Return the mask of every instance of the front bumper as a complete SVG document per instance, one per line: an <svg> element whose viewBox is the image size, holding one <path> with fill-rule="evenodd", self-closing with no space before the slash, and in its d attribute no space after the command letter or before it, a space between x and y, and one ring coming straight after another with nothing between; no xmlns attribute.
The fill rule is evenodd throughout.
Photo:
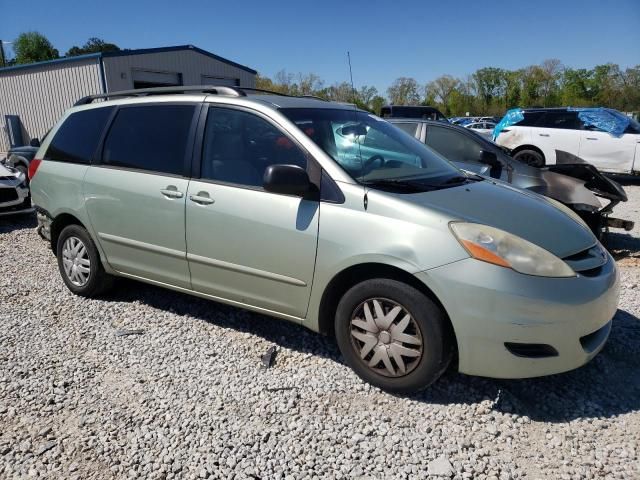
<svg viewBox="0 0 640 480"><path fill-rule="evenodd" d="M18 185L11 184L5 185L0 184L0 188L7 191L11 190L15 192L14 198L8 201L0 202L0 216L19 214L31 212L33 209L29 201L29 188Z"/></svg>
<svg viewBox="0 0 640 480"><path fill-rule="evenodd" d="M469 258L417 274L418 278L431 288L442 303L452 322L458 343L459 371L467 374L499 378L521 378L541 376L572 370L588 362L604 347L611 327L611 320L617 309L619 293L619 276L613 259L610 255L598 275L592 277L580 275L573 278L544 278L520 274L512 270ZM558 355L538 358L517 355L508 350L504 343L552 346Z"/></svg>

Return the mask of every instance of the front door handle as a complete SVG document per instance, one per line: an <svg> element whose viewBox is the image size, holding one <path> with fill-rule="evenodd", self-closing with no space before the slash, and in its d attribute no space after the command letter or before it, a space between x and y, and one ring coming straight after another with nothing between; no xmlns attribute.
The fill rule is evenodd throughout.
<svg viewBox="0 0 640 480"><path fill-rule="evenodd" d="M170 198L178 199L183 197L184 196L183 192L178 191L176 186L172 185L168 185L165 189L161 189L160 191L165 197Z"/></svg>
<svg viewBox="0 0 640 480"><path fill-rule="evenodd" d="M540 133L539 136L544 137L548 137L551 135L547 134Z"/></svg>
<svg viewBox="0 0 640 480"><path fill-rule="evenodd" d="M189 198L192 201L201 205L207 205L212 204L216 201L210 197L208 193L204 191L200 191L197 195L190 195Z"/></svg>
<svg viewBox="0 0 640 480"><path fill-rule="evenodd" d="M591 137L586 137L586 140L598 140L597 138Z"/></svg>

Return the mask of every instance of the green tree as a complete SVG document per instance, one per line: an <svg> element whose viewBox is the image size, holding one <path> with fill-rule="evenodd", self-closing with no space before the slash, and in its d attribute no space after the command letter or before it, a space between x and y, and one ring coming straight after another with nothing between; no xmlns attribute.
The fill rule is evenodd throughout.
<svg viewBox="0 0 640 480"><path fill-rule="evenodd" d="M38 32L33 31L21 33L13 43L13 47L15 54L15 64L25 64L54 59L59 57L59 52L53 46L46 37Z"/></svg>
<svg viewBox="0 0 640 480"><path fill-rule="evenodd" d="M505 110L507 110L519 106L521 102L521 97L522 79L519 71L507 71L505 74L505 82L504 105Z"/></svg>
<svg viewBox="0 0 640 480"><path fill-rule="evenodd" d="M425 89L425 97L426 102L429 102L431 97L437 101L446 115L450 115L450 108L449 101L452 93L458 88L460 81L450 75L443 75L428 83Z"/></svg>
<svg viewBox="0 0 640 480"><path fill-rule="evenodd" d="M395 80L391 86L386 90L391 104L400 105L417 105L420 101L420 96L417 82L414 78L406 77L400 77Z"/></svg>
<svg viewBox="0 0 640 480"><path fill-rule="evenodd" d="M560 104L568 106L588 106L592 104L592 96L590 89L591 78L593 72L586 69L577 69L565 68L562 74L560 92Z"/></svg>
<svg viewBox="0 0 640 480"><path fill-rule="evenodd" d="M475 84L475 88L478 96L481 101L482 114L490 113L491 107L494 100L500 100L503 96L505 88L505 71L499 68L490 67L486 67L476 71L472 76Z"/></svg>
<svg viewBox="0 0 640 480"><path fill-rule="evenodd" d="M67 51L66 56L75 56L93 53L115 51L119 51L120 49L118 46L112 43L108 43L101 39L96 37L92 37L81 47L73 46Z"/></svg>
<svg viewBox="0 0 640 480"><path fill-rule="evenodd" d="M371 101L370 103L370 107L371 111L377 115L380 115L382 107L386 104L386 99L380 95L376 95Z"/></svg>

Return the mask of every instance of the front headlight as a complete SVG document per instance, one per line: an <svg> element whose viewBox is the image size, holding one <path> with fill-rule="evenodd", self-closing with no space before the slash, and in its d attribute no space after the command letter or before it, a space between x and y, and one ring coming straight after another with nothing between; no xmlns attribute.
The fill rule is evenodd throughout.
<svg viewBox="0 0 640 480"><path fill-rule="evenodd" d="M510 268L524 274L548 277L571 277L576 276L575 272L563 261L548 251L526 240L496 228L481 224L458 222L451 222L450 227L455 236L461 244L473 258L500 266Z"/></svg>

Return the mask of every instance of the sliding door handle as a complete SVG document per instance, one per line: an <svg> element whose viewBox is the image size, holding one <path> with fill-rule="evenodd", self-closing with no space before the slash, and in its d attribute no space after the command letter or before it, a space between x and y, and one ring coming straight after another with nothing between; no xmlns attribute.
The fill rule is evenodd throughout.
<svg viewBox="0 0 640 480"><path fill-rule="evenodd" d="M547 137L551 136L549 134L539 133L539 136L543 137Z"/></svg>

